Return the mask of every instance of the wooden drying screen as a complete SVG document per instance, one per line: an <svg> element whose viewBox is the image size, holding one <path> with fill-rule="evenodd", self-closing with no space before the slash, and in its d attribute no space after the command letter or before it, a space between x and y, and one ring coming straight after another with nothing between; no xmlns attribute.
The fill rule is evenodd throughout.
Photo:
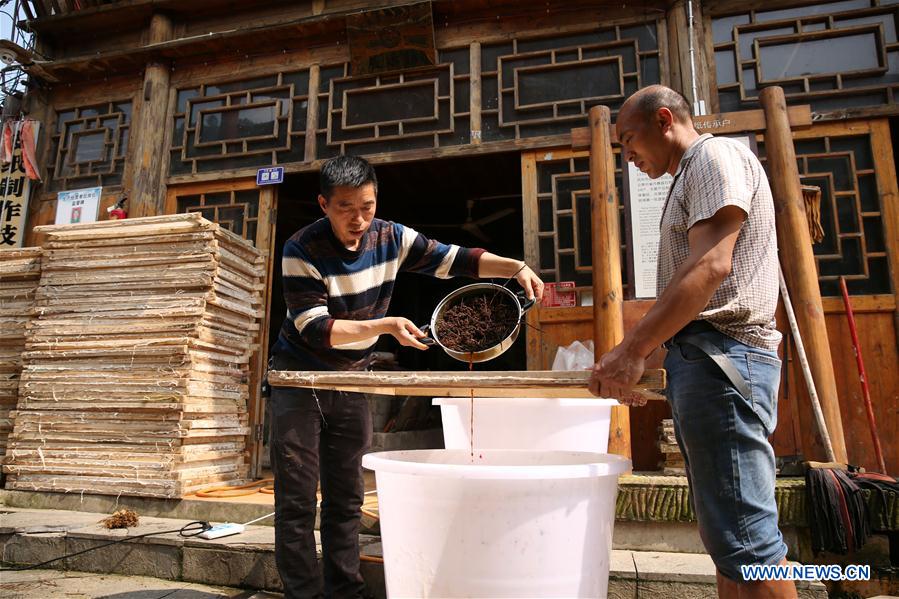
<svg viewBox="0 0 899 599"><path fill-rule="evenodd" d="M271 371L267 377L271 386L309 388L388 395L443 397L494 397L526 398L536 397L593 398L588 389L590 371L516 371L494 372L436 371L420 372L397 372ZM662 369L646 370L634 391L650 399L664 399L656 392L664 389L666 384L666 372Z"/></svg>

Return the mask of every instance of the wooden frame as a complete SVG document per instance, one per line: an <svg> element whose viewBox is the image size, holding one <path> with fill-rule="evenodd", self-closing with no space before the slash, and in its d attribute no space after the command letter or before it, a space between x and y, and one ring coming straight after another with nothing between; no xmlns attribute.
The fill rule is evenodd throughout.
<svg viewBox="0 0 899 599"><path fill-rule="evenodd" d="M890 64L889 54L899 53L899 40L886 40L883 23L899 17L899 7L888 5L875 6L845 10L835 14L820 14L796 15L778 19L754 20L759 8L754 3L722 1L708 3L704 10L703 22L706 35L703 46L703 56L710 66L710 72L717 72L717 53L733 52L735 81L711 86L712 110L721 111L721 93L739 91L740 101L747 109L758 102L758 91L761 86L775 84L783 86L787 100L811 104L814 111L825 114L834 109L828 104L816 108L816 101L855 95L885 93L886 103L869 107L852 105L851 110L860 116L886 113L897 114L896 100L899 95L899 84L885 80L881 86L872 82L866 85L846 85L845 81L886 73ZM879 64L877 68L826 73L805 74L763 81L760 48L792 41L811 41L856 35L861 33L874 33L876 46L875 50ZM769 36L755 35L751 42L752 58L742 57L739 33L717 43L713 38L715 20L743 16L749 21L735 26L739 31L760 32L771 30L792 29L789 33L779 31ZM751 67L755 78L755 95L749 96L744 88L743 71ZM797 10L816 2L800 2L788 3ZM881 23L863 23L858 20L877 18L883 16ZM764 6L770 10L777 10L785 2L779 2L774 6Z"/></svg>
<svg viewBox="0 0 899 599"><path fill-rule="evenodd" d="M280 115L280 102L274 101L265 101L244 105L228 106L217 109L205 109L199 111L194 132L194 147L209 147L220 146L224 144L242 143L244 147L244 153L248 153L247 146L248 142L277 139L279 127L278 127L280 116L290 117L290 110L287 115ZM204 117L215 114L222 114L224 119L224 113L269 107L273 107L274 118L272 122L272 133L267 135L259 135L255 136L226 138L219 140L203 141Z"/></svg>
<svg viewBox="0 0 899 599"><path fill-rule="evenodd" d="M586 197L589 193L589 184L581 190L571 190L572 208L556 209L556 181L561 178L580 177L587 179L589 175L588 170L575 171L575 159L586 166L589 152L564 148L555 148L547 150L523 152L521 156L523 213L525 237L525 259L539 275L549 282L553 281L559 273L558 257L555 268L549 269L542 268L541 260L540 239L552 239L556 256L573 255L575 272L592 273L592 266L584 265L578 250L580 235L577 218L578 209L575 203L577 196ZM572 249L559 248L558 229L554 226L552 232L540 231L539 202L552 199L553 205L553 220L560 216L572 218ZM541 192L538 186L541 163L569 161L570 172L551 175L553 189L551 193ZM576 285L575 290L582 302L587 297L585 293L593 287L588 285ZM620 165L616 159L615 177L620 177ZM619 200L618 205L620 215L624 208ZM539 326L537 319L530 324ZM622 251L626 248L622 242Z"/></svg>
<svg viewBox="0 0 899 599"><path fill-rule="evenodd" d="M889 122L885 119L857 120L842 122L817 123L811 128L793 131L794 143L821 137L839 138L866 135L870 136L872 157L874 168L855 172L874 174L880 202L886 258L890 274L890 282L893 295L899 294L899 193L897 189L895 166L892 157L892 147ZM853 302L862 297L889 297L888 294L866 296L855 296ZM897 331L899 331L899 314L897 314ZM859 228L864 226L859 222Z"/></svg>
<svg viewBox="0 0 899 599"><path fill-rule="evenodd" d="M480 48L483 58L481 74L482 82L482 122L489 120L496 123L496 129L487 129L493 133L484 137L486 142L507 139L525 140L542 134L527 133L529 128L556 125L561 132L567 123L586 119L588 108L602 100L614 100L616 104L623 102L625 97L645 83L641 60L653 60L657 62L659 83L667 83L667 70L664 59L665 28L662 18L641 20L635 19L626 23L594 25L588 28L566 30L563 34L535 36L523 34L497 44L482 44ZM541 73L607 63L618 64L618 80L620 93L616 96L604 95L600 96L561 98L532 104L522 104L519 91L520 73ZM655 47L640 49L638 37L624 37L626 30L654 26ZM593 56L619 47L629 47L633 53L633 70L626 71L622 54L611 56ZM495 55L497 65L485 65L486 61ZM511 81L507 81L507 64L511 64ZM634 82L631 90L625 80ZM536 60L544 60L543 64L532 64ZM525 66L514 66L519 62L524 62ZM596 40L583 39L592 35ZM536 43L537 49L527 49ZM511 101L507 102L506 95L511 95ZM496 106L491 102L495 94Z"/></svg>
<svg viewBox="0 0 899 599"><path fill-rule="evenodd" d="M439 58L448 62L390 74L349 76L347 63L327 66L323 71L343 70L343 76L329 77L327 91L322 92L320 83L318 102L327 101L326 123L321 122L321 107L316 124L316 158L326 158L342 152L365 152L367 147L405 140L411 140L411 147L421 146L429 137L433 148L460 145L451 137L463 133L467 139L470 130L456 131L457 122L466 119L468 106L459 111L455 100L457 82L469 79L466 73L456 74L453 54L463 51L468 52L468 48L440 50ZM433 85L433 112L427 115L390 118L360 123L348 123L349 101L351 97L391 90L427 87ZM466 67L470 61L459 58Z"/></svg>
<svg viewBox="0 0 899 599"><path fill-rule="evenodd" d="M176 84L171 85L167 115L165 173L171 180L171 173L189 168L191 173L180 177L189 181L196 181L195 176L202 170L208 172L234 172L229 168L214 169L203 165L221 161L229 161L258 158L258 165L245 169L245 177L255 173L256 168L278 163L277 156L281 154L305 156L307 123L300 128L294 129L295 111L309 100L308 70L304 68L284 68L249 78L229 78L181 87ZM209 114L258 108L272 106L274 115L271 134L235 137L211 141L201 139L204 117ZM207 88L233 87L244 83L244 88L205 95ZM259 84L258 79L273 79L274 85ZM294 86L292 79L299 79L306 86ZM308 118L308 107L303 107L303 116ZM285 142L277 143L283 133ZM210 107L202 106L215 103L219 105ZM177 155L177 167L172 167ZM212 152L216 147L221 150L216 153ZM271 158L267 161L263 159L267 155ZM189 96L192 91L198 95ZM184 109L178 109L183 102Z"/></svg>
<svg viewBox="0 0 899 599"><path fill-rule="evenodd" d="M485 97L485 80L497 73L483 69L485 49L483 45L508 39L513 49L519 40L530 43L561 36L590 34L598 31L598 24L579 19L563 26L548 28L532 27L525 33L518 31L513 35L479 35L477 43L469 40L462 46L454 36L444 37L438 27L438 51L443 65L453 64L449 93L454 97L446 101L452 109L451 128L435 131L417 132L413 135L393 124L384 124L382 128L394 134L387 138L380 129L377 140L398 141L405 137L422 140L431 135L442 136L437 147L415 149L415 142L408 150L389 147L369 148L358 140L340 138L341 144L354 145L374 163L429 159L475 153L494 152L566 145L568 136L564 133L540 133L530 137L517 135L505 140L486 139L489 118L498 123L499 107L488 109ZM331 49L317 56L310 52L289 52L291 68L309 68L310 80L303 161L284 163L286 173L318 170L321 160L336 154L337 148L325 149L328 141L335 142L331 125L341 122L332 120L330 111L323 108L322 102L332 103L332 80L347 79L345 49ZM666 57L668 46L668 29L665 25L665 12L660 10L651 17L628 15L621 11L602 21L602 30L615 32L649 26L657 42L655 48L640 51L635 60L647 57L655 61L661 83L668 83L670 69ZM166 182L173 185L255 175L255 167L226 168L212 172L193 172L186 174L170 170L167 164ZM221 76L223 82L254 76L264 76L283 69L284 61L274 62L265 57L258 60L259 66L245 67L237 65L243 77L228 74L218 66L208 70ZM198 80L218 80L200 69L189 65L186 70L176 68L172 75L172 87L181 88ZM579 99L575 102L560 101L555 103L563 105L555 114L563 119L586 118L585 100ZM589 44L589 48L606 49L624 44L634 47L635 39L628 38ZM573 57L577 47L560 47L554 49L533 51L534 54ZM541 126L554 123L533 121L514 124L514 126ZM582 116L565 113L574 104L582 106ZM468 96L467 104L458 97L461 84ZM576 65L581 63L569 61L558 66ZM359 128L375 126L358 124ZM385 80L396 75L386 74ZM335 61L339 73L334 73Z"/></svg>
<svg viewBox="0 0 899 599"><path fill-rule="evenodd" d="M272 371L269 376L271 386L322 389L390 395L409 395L413 396L490 398L494 397L517 398L529 397L594 398L588 389L591 372L587 371L526 371L481 372L431 371L416 373L306 371ZM635 388L645 399L664 400L663 396L654 392L663 390L666 385L666 372L661 369L646 370Z"/></svg>
<svg viewBox="0 0 899 599"><path fill-rule="evenodd" d="M130 148L130 135L134 114L134 103L129 99L111 100L73 106L69 108L55 108L54 126L49 131L46 154L49 159L44 164L53 164L53 173L47 172L48 188L54 192L73 188L68 184L69 180L95 179L90 185L104 186L104 177L119 177L124 181ZM98 159L76 160L78 142L82 137L103 133L102 156ZM107 113L84 116L83 112L99 107L105 108ZM124 135L128 137L128 148L122 154L120 145ZM105 123L116 120L116 129L110 129ZM116 109L126 104L131 105L127 112ZM80 128L89 123L100 125L89 129ZM124 183L120 182L110 185L119 187ZM100 170L93 170L96 165L101 166ZM87 172L82 173L82 168L86 168Z"/></svg>

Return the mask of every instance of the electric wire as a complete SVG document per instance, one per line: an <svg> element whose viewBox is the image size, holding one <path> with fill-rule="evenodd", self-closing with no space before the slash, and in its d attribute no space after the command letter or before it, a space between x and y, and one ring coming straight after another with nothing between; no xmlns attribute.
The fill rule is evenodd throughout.
<svg viewBox="0 0 899 599"><path fill-rule="evenodd" d="M65 559L71 558L85 553L113 545L150 536L173 533L178 532L179 536L187 538L196 536L213 527L207 521L193 521L177 529L161 531L154 531L138 535L125 537L110 542L73 553L68 554L49 560L40 563L27 566L14 568L0 568L0 571L22 571L34 569Z"/></svg>

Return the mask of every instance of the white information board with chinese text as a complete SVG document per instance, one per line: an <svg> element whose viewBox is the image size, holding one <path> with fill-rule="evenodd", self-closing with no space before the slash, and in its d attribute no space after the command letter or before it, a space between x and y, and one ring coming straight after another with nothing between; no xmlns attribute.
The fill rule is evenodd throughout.
<svg viewBox="0 0 899 599"><path fill-rule="evenodd" d="M630 272L634 299L656 298L656 291L658 253L662 212L673 177L667 174L654 180L639 170L633 163L627 162L623 182L627 213ZM744 144L757 154L754 136L746 135L727 136Z"/></svg>
<svg viewBox="0 0 899 599"><path fill-rule="evenodd" d="M102 187L89 188L60 192L57 198L55 225L96 222L98 218Z"/></svg>

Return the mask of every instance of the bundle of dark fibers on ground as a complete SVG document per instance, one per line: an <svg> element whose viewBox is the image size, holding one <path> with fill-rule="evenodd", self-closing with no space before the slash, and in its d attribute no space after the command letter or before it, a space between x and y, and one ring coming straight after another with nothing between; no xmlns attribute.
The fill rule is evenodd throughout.
<svg viewBox="0 0 899 599"><path fill-rule="evenodd" d="M859 549L864 545L872 530L871 516L863 489L870 489L879 494L883 505L887 505L886 493L899 493L899 482L889 476L826 468L808 468L806 472L806 486L813 551L817 554L823 551L842 554Z"/></svg>

